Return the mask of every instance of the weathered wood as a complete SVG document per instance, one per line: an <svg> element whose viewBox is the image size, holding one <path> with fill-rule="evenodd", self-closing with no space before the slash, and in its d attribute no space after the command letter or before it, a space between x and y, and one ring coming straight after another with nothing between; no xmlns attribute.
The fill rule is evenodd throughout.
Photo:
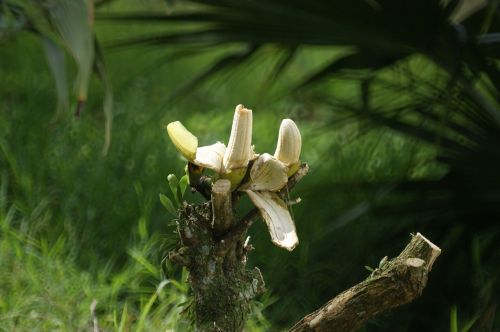
<svg viewBox="0 0 500 332"><path fill-rule="evenodd" d="M211 192L212 210L213 217L212 220L212 224L216 232L220 233L227 229L231 226L233 219L233 215L231 197L231 182L226 179L219 179L213 184Z"/></svg>
<svg viewBox="0 0 500 332"><path fill-rule="evenodd" d="M341 332L354 331L359 328L369 319L381 313L410 302L421 294L426 285L428 274L441 251L439 248L418 232L397 258L386 262L372 273L366 280L343 292L314 312L306 316L291 328L289 332L317 332L330 331Z"/></svg>

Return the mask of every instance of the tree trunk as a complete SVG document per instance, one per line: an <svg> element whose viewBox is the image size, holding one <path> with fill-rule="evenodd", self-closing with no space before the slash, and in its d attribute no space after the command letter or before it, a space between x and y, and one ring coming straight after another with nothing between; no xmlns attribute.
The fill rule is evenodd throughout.
<svg viewBox="0 0 500 332"><path fill-rule="evenodd" d="M212 226L212 222L217 224L218 220L213 220L212 205L208 202L200 205L191 205L185 204L181 210L178 228L181 243L178 249L169 254L170 259L182 265L186 266L189 272L189 282L194 295L193 307L196 323L196 330L201 332L224 331L242 331L251 308L251 302L253 298L264 290L264 282L258 267L251 270L246 268L246 255L251 246L245 246L244 239L246 231L240 234L218 233Z"/></svg>

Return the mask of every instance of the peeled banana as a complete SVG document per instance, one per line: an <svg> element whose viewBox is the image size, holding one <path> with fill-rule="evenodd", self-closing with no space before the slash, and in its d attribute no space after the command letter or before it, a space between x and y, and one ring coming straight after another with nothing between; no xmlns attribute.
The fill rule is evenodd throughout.
<svg viewBox="0 0 500 332"><path fill-rule="evenodd" d="M196 136L195 136L184 127L180 121L175 121L167 125L167 132L169 136L173 143L181 154L189 161L191 161L195 159L198 146L198 140Z"/></svg>

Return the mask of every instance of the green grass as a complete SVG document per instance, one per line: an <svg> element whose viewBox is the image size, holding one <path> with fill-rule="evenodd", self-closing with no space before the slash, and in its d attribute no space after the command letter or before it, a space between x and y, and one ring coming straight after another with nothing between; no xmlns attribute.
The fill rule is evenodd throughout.
<svg viewBox="0 0 500 332"><path fill-rule="evenodd" d="M85 331L97 326L104 331L190 331L192 328L189 316L189 293L186 270L179 276L169 263L161 260L161 242L159 236L139 235L137 243L128 249L128 258L122 268L114 269L108 265L102 265L99 271L94 273L83 271L75 264L74 245L62 233L53 244L32 229L27 228L27 222L12 205L0 218L0 263L2 267L0 274L0 326L2 331ZM269 325L260 312L265 304L256 303L253 318L249 323L248 331L259 331ZM144 225L137 225L137 233L144 229ZM39 224L49 220L38 219Z"/></svg>
<svg viewBox="0 0 500 332"><path fill-rule="evenodd" d="M171 329L177 331L186 330L187 323L183 321L180 313L183 308L183 304L188 298L188 289L185 280L170 279L160 273L161 262L154 259L158 243L154 238L143 244L130 250L130 258L124 267L112 273L109 266L102 266L96 274L83 271L75 264L74 247L64 234L60 234L56 242L51 243L26 227L24 231L12 225L16 223L26 224L26 220L20 219L18 212L12 206L7 214L1 217L0 260L2 267L0 274L0 322L3 331L80 331L90 329L95 319L99 327L105 330L131 331ZM95 302L95 311L91 313L91 304ZM156 266L155 270L148 269L147 265Z"/></svg>

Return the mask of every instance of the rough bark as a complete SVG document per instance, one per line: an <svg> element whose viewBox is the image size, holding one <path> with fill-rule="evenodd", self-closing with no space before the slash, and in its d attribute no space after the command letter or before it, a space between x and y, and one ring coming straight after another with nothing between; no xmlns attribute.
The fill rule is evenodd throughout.
<svg viewBox="0 0 500 332"><path fill-rule="evenodd" d="M306 316L291 328L290 332L315 332L330 331L341 332L354 331L359 328L369 319L383 312L413 301L421 294L426 285L428 274L435 260L442 251L418 232L397 258L385 262L364 281L343 292L328 302L321 308Z"/></svg>
<svg viewBox="0 0 500 332"><path fill-rule="evenodd" d="M189 281L193 295L193 308L197 331L204 332L222 331L227 332L235 332L242 331L251 308L251 302L255 296L264 291L265 287L264 281L258 268L248 269L246 266L247 254L252 248L246 241L246 234L253 221L258 215L258 210L254 209L238 221L232 209L238 199L238 192L230 194L230 183L226 180L218 180L212 187L209 180L203 180L194 189L206 196L211 195L210 201L200 204L190 204L184 203L180 210L178 222L178 233L180 241L176 250L169 252L169 259L180 265L187 267L189 274ZM307 173L308 166L304 163L290 180L288 186L283 190L283 194L288 191Z"/></svg>
<svg viewBox="0 0 500 332"><path fill-rule="evenodd" d="M178 227L181 242L178 249L169 253L169 258L179 264L186 266L189 271L189 281L193 294L193 306L196 322L197 331L209 332L216 331L242 331L251 306L251 300L264 290L264 282L260 272L257 268L250 270L246 268L246 252L250 249L245 246L243 238L227 240L221 236L216 236L212 228L212 213L211 204L208 202L200 205L191 205L185 204L181 210Z"/></svg>

